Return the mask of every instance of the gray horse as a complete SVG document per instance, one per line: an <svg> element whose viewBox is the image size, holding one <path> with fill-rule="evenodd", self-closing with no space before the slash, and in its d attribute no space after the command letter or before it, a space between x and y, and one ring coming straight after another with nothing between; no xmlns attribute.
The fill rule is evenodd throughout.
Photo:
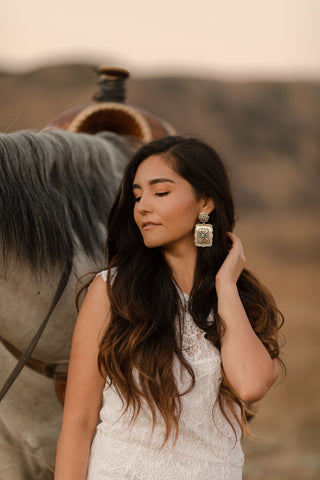
<svg viewBox="0 0 320 480"><path fill-rule="evenodd" d="M131 142L113 133L102 132L96 135L58 131L44 131L39 133L21 132L0 135L0 336L3 341L0 345L1 387L16 363L17 352L23 352L47 313L64 269L69 265L70 271L64 290L32 355L35 364L60 366L64 368L68 360L76 313L74 300L76 285L83 272L96 271L104 267L104 245L108 215L123 169L132 150ZM62 407L55 393L55 381L26 366L0 404L0 479L5 480L52 479L56 444L61 421ZM14 346L14 350L8 351L8 345Z"/></svg>

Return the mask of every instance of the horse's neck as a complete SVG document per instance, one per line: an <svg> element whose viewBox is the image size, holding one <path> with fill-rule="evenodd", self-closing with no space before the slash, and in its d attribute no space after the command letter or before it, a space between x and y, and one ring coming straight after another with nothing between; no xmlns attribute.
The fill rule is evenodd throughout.
<svg viewBox="0 0 320 480"><path fill-rule="evenodd" d="M47 273L42 272L40 276L36 276L26 267L18 265L10 265L5 274L0 274L0 295L1 299L0 314L1 336L20 350L24 351L48 312L62 273L61 269L51 270ZM75 291L78 278L87 271L94 270L95 266L84 257L75 259L74 265L66 288L52 314L41 338L34 352L33 357L47 362L60 361L69 357L72 334L77 313L75 306Z"/></svg>

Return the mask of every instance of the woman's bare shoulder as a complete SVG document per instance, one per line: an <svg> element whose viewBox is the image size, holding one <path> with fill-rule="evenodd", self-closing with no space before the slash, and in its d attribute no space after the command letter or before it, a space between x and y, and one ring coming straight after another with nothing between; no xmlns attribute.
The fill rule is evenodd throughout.
<svg viewBox="0 0 320 480"><path fill-rule="evenodd" d="M73 335L68 375L66 395L64 421L69 422L80 421L86 424L90 424L90 428L94 428L96 424L101 403L101 397L104 384L104 380L99 371L97 362L99 351L99 345L102 337L107 329L110 317L110 306L105 282L99 275L92 282L90 287L87 292L79 312Z"/></svg>
<svg viewBox="0 0 320 480"><path fill-rule="evenodd" d="M79 312L77 323L83 321L86 323L90 322L91 326L96 325L97 328L100 328L102 324L105 324L109 315L110 310L110 306L106 282L102 275L97 275L93 280L90 285L90 287L87 292Z"/></svg>

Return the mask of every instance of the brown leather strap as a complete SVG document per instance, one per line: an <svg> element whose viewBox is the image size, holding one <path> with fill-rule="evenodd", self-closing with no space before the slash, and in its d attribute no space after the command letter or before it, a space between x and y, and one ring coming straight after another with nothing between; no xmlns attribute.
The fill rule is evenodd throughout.
<svg viewBox="0 0 320 480"><path fill-rule="evenodd" d="M61 404L64 405L65 395L67 379L67 378L66 374L65 376L57 376L55 379L55 388L57 396Z"/></svg>
<svg viewBox="0 0 320 480"><path fill-rule="evenodd" d="M52 302L46 316L40 325L37 331L28 346L24 353L20 356L17 364L13 370L4 384L0 392L0 401L3 399L9 389L10 388L21 371L31 357L32 353L40 339L43 332L50 318L52 313L60 298L63 293L68 281L71 272L72 266L72 260L69 260L65 266L63 271ZM46 370L50 369L47 363L45 368Z"/></svg>
<svg viewBox="0 0 320 480"><path fill-rule="evenodd" d="M33 358L29 358L26 363L26 365L36 372L46 376L46 377L53 378L55 382L55 390L58 398L61 404L64 405L65 394L67 379L67 372L68 362L54 363L46 363L37 359ZM21 351L1 337L0 336L0 341L11 354L17 359L21 358L22 353Z"/></svg>
<svg viewBox="0 0 320 480"><path fill-rule="evenodd" d="M46 363L36 359L37 358L30 358L26 363L26 365L36 372L46 376L46 377L53 378L55 382L55 388L58 399L62 406L64 405L64 401L66 393L67 379L67 374L68 362L56 363ZM22 353L19 349L12 345L3 338L0 337L0 341L6 348L17 360L21 357ZM64 365L65 372L60 371Z"/></svg>
<svg viewBox="0 0 320 480"><path fill-rule="evenodd" d="M26 365L36 372L46 376L50 378L55 378L58 376L66 376L68 362L63 362L53 363L55 362L46 363L34 358L30 358L26 361ZM17 348L6 340L0 337L0 341L13 356L18 359L22 356L22 352ZM62 367L65 366L65 368Z"/></svg>

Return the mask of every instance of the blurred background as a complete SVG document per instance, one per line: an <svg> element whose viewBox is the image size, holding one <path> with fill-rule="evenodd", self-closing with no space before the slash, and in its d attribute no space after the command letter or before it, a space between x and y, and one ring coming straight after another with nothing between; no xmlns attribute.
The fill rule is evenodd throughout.
<svg viewBox="0 0 320 480"><path fill-rule="evenodd" d="M320 478L320 395L319 354L320 326L319 311L320 221L320 2L316 0L271 0L264 2L249 0L202 0L195 2L175 0L155 2L145 0L109 2L105 0L75 1L12 0L1 4L0 59L0 132L10 132L22 129L41 130L55 117L72 106L90 103L96 89L96 76L91 67L103 64L115 64L129 69L131 76L127 83L127 103L144 108L170 122L179 133L195 135L211 143L222 155L229 169L234 189L238 219L236 231L244 242L248 265L271 290L285 318L284 332L286 339L283 356L288 372L286 380L274 387L260 404L251 428L257 440L243 440L246 457L244 480L314 480Z"/></svg>

